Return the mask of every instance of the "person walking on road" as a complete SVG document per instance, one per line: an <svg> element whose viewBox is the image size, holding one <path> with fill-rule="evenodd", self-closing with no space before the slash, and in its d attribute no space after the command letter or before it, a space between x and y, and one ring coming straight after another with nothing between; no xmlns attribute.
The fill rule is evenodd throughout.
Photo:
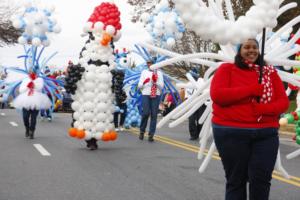
<svg viewBox="0 0 300 200"><path fill-rule="evenodd" d="M20 94L14 99L13 104L15 108L22 110L23 117L23 121L25 126L26 131L25 132L25 137L27 138L34 139L34 134L36 127L36 123L38 114L40 109L48 109L51 107L51 103L47 95L42 93L43 86L44 84L43 79L38 77L36 73L32 72L30 72L28 77L23 80L19 88L19 90Z"/></svg>
<svg viewBox="0 0 300 200"><path fill-rule="evenodd" d="M268 200L269 196L272 174L276 160L279 146L278 129L279 125L278 121L279 115L285 112L289 105L289 101L284 89L284 86L274 67L270 66L263 66L262 84L258 83L260 71L259 62L259 47L258 42L254 39L250 39L239 45L234 63L224 63L219 67L214 76L211 85L210 91L213 104L213 116L212 121L214 140L220 155L225 172L226 180L226 187L225 200L247 200L247 182L249 182L249 200Z"/></svg>
<svg viewBox="0 0 300 200"><path fill-rule="evenodd" d="M138 88L141 89L142 93L142 118L140 128L140 132L139 139L142 140L144 139L144 136L147 125L147 122L150 115L150 124L148 141L153 143L154 139L153 139L156 129L157 117L159 108L160 98L161 92L164 86L164 83L162 71L154 70L149 69L154 62L152 60L148 60L147 63L148 69L143 70L140 77L138 85Z"/></svg>

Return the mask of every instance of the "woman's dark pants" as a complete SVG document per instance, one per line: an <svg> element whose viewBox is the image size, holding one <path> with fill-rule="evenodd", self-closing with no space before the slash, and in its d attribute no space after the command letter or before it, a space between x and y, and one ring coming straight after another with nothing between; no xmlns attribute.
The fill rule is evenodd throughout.
<svg viewBox="0 0 300 200"><path fill-rule="evenodd" d="M40 110L30 110L23 108L23 121L26 128L27 129L32 130L30 131L34 131L36 126L36 121L39 111Z"/></svg>
<svg viewBox="0 0 300 200"><path fill-rule="evenodd" d="M226 191L225 200L247 200L247 182L249 182L249 200L268 200L270 190L272 174L276 160L279 144L278 129L274 128L252 129L243 129L223 127L213 127L214 139L222 161L225 172L226 180Z"/></svg>

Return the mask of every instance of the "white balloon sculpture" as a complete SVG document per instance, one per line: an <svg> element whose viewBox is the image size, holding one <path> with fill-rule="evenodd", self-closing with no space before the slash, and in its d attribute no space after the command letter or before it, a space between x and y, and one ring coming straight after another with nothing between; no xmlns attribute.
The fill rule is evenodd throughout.
<svg viewBox="0 0 300 200"><path fill-rule="evenodd" d="M157 4L154 11L151 16L147 13L142 14L141 19L141 20L145 25L146 29L151 36L152 36L153 40L157 42L161 47L166 48L170 48L174 47L175 43L175 40L177 40L181 39L185 30L182 20L179 16L177 11L174 9L169 8L169 5L167 1L168 0L164 0Z"/></svg>
<svg viewBox="0 0 300 200"><path fill-rule="evenodd" d="M232 6L229 0L225 0L229 21L224 18L222 6L222 1L215 1L209 0L209 7L201 0L197 1L191 0L174 0L175 7L179 12L183 20L190 29L195 31L202 39L206 40L210 39L221 44L225 44L229 43L236 44L240 43L246 39L255 37L265 27L274 28L277 24L276 16L277 16L280 4L280 1L276 0L253 0L254 4L245 15L240 17L235 22Z"/></svg>
<svg viewBox="0 0 300 200"><path fill-rule="evenodd" d="M61 29L56 20L52 15L55 9L54 5L41 8L34 6L31 2L27 2L24 9L20 14L13 16L12 21L15 28L24 30L22 35L18 39L19 44L31 44L34 46L39 46L41 45L46 46L50 46L50 41L48 38L47 34L52 32L59 33Z"/></svg>
<svg viewBox="0 0 300 200"><path fill-rule="evenodd" d="M210 100L209 90L212 73L215 71L221 62L233 62L235 54L235 44L243 41L248 38L254 37L261 32L263 27L273 27L276 23L276 18L289 9L297 6L297 3L290 3L284 6L279 9L280 0L259 0L254 1L255 5L247 12L246 17L241 17L235 22L230 2L231 1L225 0L230 21L222 20L223 16L221 1L209 1L208 7L200 0L200 6L194 0L174 0L176 7L181 13L182 19L192 27L196 28L195 30L202 38L209 39L221 43L220 48L222 49L217 53L199 53L182 55L147 44L143 43L140 45L157 52L162 55L166 55L172 58L156 64L150 68L157 69L166 66L170 66L174 63L181 61L189 62L204 65L209 67L204 76L204 83L200 85L196 83L193 79L189 79L192 84L199 89L189 98L172 111L159 122L157 126L161 127L170 120L173 119L168 127L175 127L185 120L204 103ZM286 43L282 43L275 49L268 48L281 34L300 21L300 16L292 20L281 28L266 41L266 47L265 60L270 64L277 66L289 66L300 65L300 61L292 61L287 58L299 50L299 45L295 45L295 41L300 37L300 30ZM201 160L204 156L204 152L208 143L208 139L212 137L212 130L211 126L212 110L210 103L199 120L203 125L200 135L200 147L198 157ZM281 80L300 87L300 77L283 71L277 70ZM204 172L216 148L214 142L212 142L206 156L199 169L200 173ZM285 177L290 177L281 164L280 153L278 152L276 167ZM242 30L247 30L245 35Z"/></svg>
<svg viewBox="0 0 300 200"><path fill-rule="evenodd" d="M75 93L72 97L74 101L71 106L74 111L74 128L80 131L84 131L84 134L78 135L80 139L89 140L93 138L104 141L115 140L117 136L114 131L113 118L114 109L113 100L114 97L111 90L112 82L112 75L110 71L115 68L113 50L111 46L111 41L120 37L120 30L113 26L101 21L95 21L93 22L89 21L84 28L84 32L89 33L89 41L86 43L85 48L82 52L82 58L80 58L79 63L85 70L81 78L77 83L77 89ZM98 7L102 9L95 9L94 13L100 10L104 10L108 7L117 7L113 4L107 3L103 3Z"/></svg>

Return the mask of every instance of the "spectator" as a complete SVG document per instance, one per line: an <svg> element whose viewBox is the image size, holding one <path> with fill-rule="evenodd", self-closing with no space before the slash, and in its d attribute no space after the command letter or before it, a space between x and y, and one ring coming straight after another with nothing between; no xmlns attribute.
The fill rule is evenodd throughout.
<svg viewBox="0 0 300 200"><path fill-rule="evenodd" d="M165 97L164 104L164 109L163 116L165 116L170 112L176 107L175 102L171 93L169 92L168 92Z"/></svg>

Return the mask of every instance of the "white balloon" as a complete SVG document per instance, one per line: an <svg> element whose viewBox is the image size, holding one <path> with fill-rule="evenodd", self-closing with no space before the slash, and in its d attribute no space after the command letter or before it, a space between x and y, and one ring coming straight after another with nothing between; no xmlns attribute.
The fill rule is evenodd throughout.
<svg viewBox="0 0 300 200"><path fill-rule="evenodd" d="M95 107L94 104L88 101L89 102L85 102L83 105L84 110L88 111L92 111L94 108Z"/></svg>
<svg viewBox="0 0 300 200"><path fill-rule="evenodd" d="M48 47L50 44L50 40L43 40L42 43L43 46Z"/></svg>
<svg viewBox="0 0 300 200"><path fill-rule="evenodd" d="M143 23L145 23L149 20L150 16L150 14L146 12L145 12L141 15L141 19Z"/></svg>
<svg viewBox="0 0 300 200"><path fill-rule="evenodd" d="M92 112L86 112L83 114L83 118L87 121L92 121L94 116Z"/></svg>
<svg viewBox="0 0 300 200"><path fill-rule="evenodd" d="M18 43L23 45L26 44L27 41L25 37L21 36L18 38Z"/></svg>
<svg viewBox="0 0 300 200"><path fill-rule="evenodd" d="M101 140L103 133L104 132L99 132L94 135L95 139L100 140Z"/></svg>
<svg viewBox="0 0 300 200"><path fill-rule="evenodd" d="M22 22L19 20L17 19L13 21L13 25L15 28L20 29L22 26Z"/></svg>
<svg viewBox="0 0 300 200"><path fill-rule="evenodd" d="M104 28L104 26L103 22L98 21L98 23L97 21L94 25L94 29L101 30L105 29ZM91 27L90 23L89 26Z"/></svg>
<svg viewBox="0 0 300 200"><path fill-rule="evenodd" d="M83 124L84 129L86 130L92 128L92 122L88 121L85 121Z"/></svg>
<svg viewBox="0 0 300 200"><path fill-rule="evenodd" d="M109 25L106 27L106 31L110 36L111 34L111 36L115 34L116 29L111 25Z"/></svg>
<svg viewBox="0 0 300 200"><path fill-rule="evenodd" d="M40 46L41 44L41 40L38 38L36 37L32 39L32 45L35 46Z"/></svg>
<svg viewBox="0 0 300 200"><path fill-rule="evenodd" d="M96 77L95 73L93 71L89 71L89 72L85 74L85 78L90 81L94 81Z"/></svg>
<svg viewBox="0 0 300 200"><path fill-rule="evenodd" d="M175 43L175 39L173 38L168 38L167 42L167 46L170 48L174 47Z"/></svg>
<svg viewBox="0 0 300 200"><path fill-rule="evenodd" d="M90 131L85 131L85 140L90 140L93 136L92 132Z"/></svg>
<svg viewBox="0 0 300 200"><path fill-rule="evenodd" d="M56 33L60 33L61 31L61 27L59 25L55 25L53 29L53 32Z"/></svg>
<svg viewBox="0 0 300 200"><path fill-rule="evenodd" d="M91 101L95 98L95 94L92 92L85 92L84 95L84 99Z"/></svg>
<svg viewBox="0 0 300 200"><path fill-rule="evenodd" d="M84 84L84 88L90 91L95 87L95 84L94 83L90 81L86 81Z"/></svg>

